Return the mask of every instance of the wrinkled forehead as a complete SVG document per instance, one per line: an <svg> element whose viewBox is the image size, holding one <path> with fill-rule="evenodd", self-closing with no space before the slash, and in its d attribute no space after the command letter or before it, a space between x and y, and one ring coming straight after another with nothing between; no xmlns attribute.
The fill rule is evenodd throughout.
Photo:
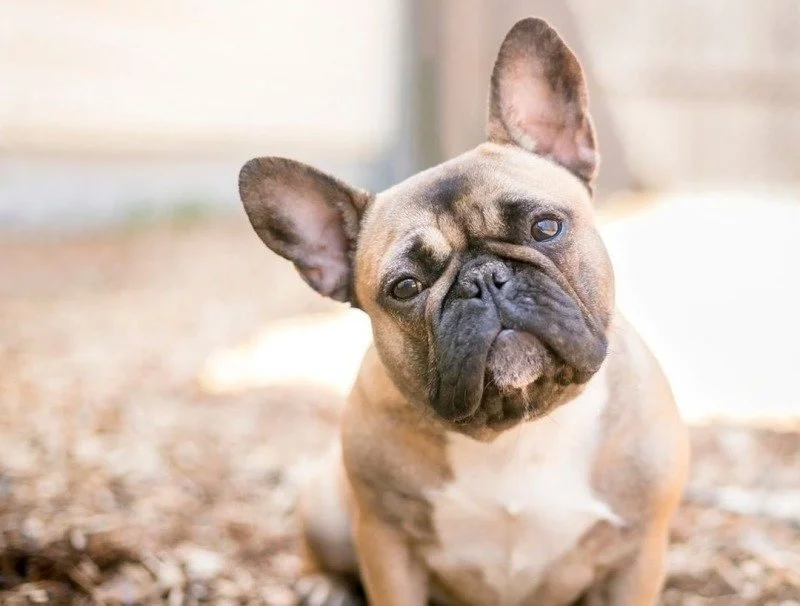
<svg viewBox="0 0 800 606"><path fill-rule="evenodd" d="M512 147L486 143L461 156L418 174L379 194L364 221L362 237L373 242L381 242L381 247L366 247L386 260L397 255L416 254L440 257L466 247L470 241L492 239L503 240L510 226L535 212L567 214L572 217L592 216L592 200L583 183L563 168L545 159Z"/></svg>

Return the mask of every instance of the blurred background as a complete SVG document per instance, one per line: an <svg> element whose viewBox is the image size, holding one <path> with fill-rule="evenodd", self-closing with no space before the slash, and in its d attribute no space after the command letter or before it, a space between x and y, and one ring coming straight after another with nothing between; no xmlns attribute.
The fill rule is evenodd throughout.
<svg viewBox="0 0 800 606"><path fill-rule="evenodd" d="M657 3L628 0L400 0L192 1L0 0L0 603L294 603L290 586L298 571L297 530L293 515L298 487L335 435L337 414L371 334L365 318L311 293L288 264L264 250L240 209L236 185L239 167L254 155L283 155L313 164L361 187L379 190L482 141L489 72L503 35L522 16L543 16L556 26L584 63L602 156L597 203L599 221L616 269L619 306L642 332L667 370L683 414L692 423L694 459L690 488L675 524L665 604L800 604L800 404L795 383L800 337L800 4L793 0L677 0Z"/></svg>

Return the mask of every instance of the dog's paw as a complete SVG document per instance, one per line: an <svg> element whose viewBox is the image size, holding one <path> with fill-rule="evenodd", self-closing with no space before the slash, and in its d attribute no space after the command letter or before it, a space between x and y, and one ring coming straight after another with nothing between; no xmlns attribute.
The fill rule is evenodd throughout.
<svg viewBox="0 0 800 606"><path fill-rule="evenodd" d="M298 598L299 606L365 606L365 603L352 586L336 579L323 575L312 575L301 578L295 583L294 588Z"/></svg>

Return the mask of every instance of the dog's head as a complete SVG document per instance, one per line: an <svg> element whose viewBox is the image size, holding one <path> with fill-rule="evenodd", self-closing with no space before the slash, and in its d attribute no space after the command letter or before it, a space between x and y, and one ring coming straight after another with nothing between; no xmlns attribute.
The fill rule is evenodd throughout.
<svg viewBox="0 0 800 606"><path fill-rule="evenodd" d="M594 224L591 192L598 161L584 78L579 62L553 29L540 19L526 19L516 24L503 42L491 78L487 142L456 158L418 174L377 195L353 188L308 166L281 158L259 158L246 163L240 175L240 194L255 231L272 250L293 262L305 280L319 293L361 307L371 318L377 352L397 386L414 404L432 409L439 418L467 433L478 434L485 428L499 430L523 419L544 414L573 396L604 362L613 307L613 273L605 250Z"/></svg>

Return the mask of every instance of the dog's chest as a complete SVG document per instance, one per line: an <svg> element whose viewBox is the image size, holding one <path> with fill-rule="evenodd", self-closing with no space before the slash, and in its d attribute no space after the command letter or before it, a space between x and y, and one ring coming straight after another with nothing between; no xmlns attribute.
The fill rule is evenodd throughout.
<svg viewBox="0 0 800 606"><path fill-rule="evenodd" d="M457 591L464 574L478 573L498 604L518 604L538 586L547 567L576 547L582 535L600 520L619 521L610 508L593 493L590 480L592 458L599 435L600 416L605 405L606 393L601 377L596 377L582 396L545 418L524 424L503 434L491 443L482 443L457 434L448 435L447 457L453 471L452 481L429 494L438 544L425 552L427 563L445 585Z"/></svg>

